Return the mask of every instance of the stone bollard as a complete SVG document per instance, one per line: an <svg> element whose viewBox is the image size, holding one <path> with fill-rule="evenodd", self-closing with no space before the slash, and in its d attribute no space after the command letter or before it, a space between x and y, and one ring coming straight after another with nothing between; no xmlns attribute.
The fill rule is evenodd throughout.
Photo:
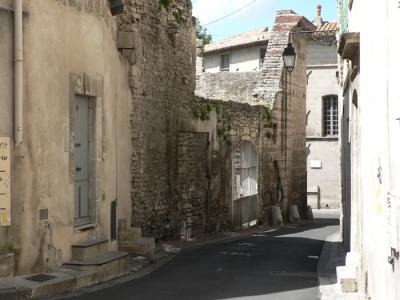
<svg viewBox="0 0 400 300"><path fill-rule="evenodd" d="M309 204L309 206L307 206L306 211L306 220L310 221L314 221L313 210L312 212L312 208Z"/></svg>
<svg viewBox="0 0 400 300"><path fill-rule="evenodd" d="M290 205L289 208L289 222L293 224L297 224L301 222L299 212L297 205Z"/></svg>
<svg viewBox="0 0 400 300"><path fill-rule="evenodd" d="M279 206L272 206L271 209L271 225L274 226L282 226L283 224L283 220L281 210Z"/></svg>

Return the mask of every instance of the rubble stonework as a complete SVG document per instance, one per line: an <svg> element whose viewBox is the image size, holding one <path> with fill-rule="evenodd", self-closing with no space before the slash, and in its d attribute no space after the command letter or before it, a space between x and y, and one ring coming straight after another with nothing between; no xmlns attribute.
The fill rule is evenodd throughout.
<svg viewBox="0 0 400 300"><path fill-rule="evenodd" d="M171 237L179 232L178 212L174 208L178 198L177 185L177 166L178 158L177 147L179 126L178 121L180 117L189 111L188 107L193 95L195 73L194 75L195 53L193 23L191 12L191 2L185 0L175 1L168 11L160 7L159 0L128 0L126 4L126 13L118 18L118 31L131 32L136 35L136 42L132 51L123 51L122 55L127 55L130 63L129 80L132 94L131 127L132 158L131 162L132 182L131 190L132 202L132 225L142 227L144 234L151 234L157 237Z"/></svg>

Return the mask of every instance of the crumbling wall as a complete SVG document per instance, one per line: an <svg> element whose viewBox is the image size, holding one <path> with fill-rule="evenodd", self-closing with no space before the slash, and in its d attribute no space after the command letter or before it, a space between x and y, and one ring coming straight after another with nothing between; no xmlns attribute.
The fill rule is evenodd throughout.
<svg viewBox="0 0 400 300"><path fill-rule="evenodd" d="M194 25L191 14L191 1L182 0L174 1L168 10L161 7L159 0L127 0L126 5L126 13L118 18L119 42L123 55L128 58L130 64L129 75L130 88L132 93L132 107L130 120L132 153L131 167L132 179L131 186L132 208L132 216L131 225L142 227L144 234L151 235L162 238L167 238L177 234L180 226L177 215L177 211L173 209L178 201L177 182L177 163L178 159L177 150L179 123L188 114L190 102L194 93L195 79L195 48Z"/></svg>

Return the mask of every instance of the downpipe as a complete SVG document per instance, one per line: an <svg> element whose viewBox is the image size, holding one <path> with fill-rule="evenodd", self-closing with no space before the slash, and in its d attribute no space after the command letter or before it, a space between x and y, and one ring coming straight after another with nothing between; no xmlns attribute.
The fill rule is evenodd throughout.
<svg viewBox="0 0 400 300"><path fill-rule="evenodd" d="M14 95L15 99L14 118L14 128L15 142L16 146L22 144L23 140L23 21L22 0L14 0Z"/></svg>

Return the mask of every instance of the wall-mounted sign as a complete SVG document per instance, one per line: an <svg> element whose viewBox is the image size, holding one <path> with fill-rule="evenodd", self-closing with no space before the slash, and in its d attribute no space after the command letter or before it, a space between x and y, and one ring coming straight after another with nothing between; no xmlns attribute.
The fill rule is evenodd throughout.
<svg viewBox="0 0 400 300"><path fill-rule="evenodd" d="M310 165L311 169L322 169L322 162L319 160L311 160Z"/></svg>
<svg viewBox="0 0 400 300"><path fill-rule="evenodd" d="M9 137L0 137L0 226L10 226L10 215L11 193L11 182L10 169L11 165L10 150L10 143L11 141Z"/></svg>

